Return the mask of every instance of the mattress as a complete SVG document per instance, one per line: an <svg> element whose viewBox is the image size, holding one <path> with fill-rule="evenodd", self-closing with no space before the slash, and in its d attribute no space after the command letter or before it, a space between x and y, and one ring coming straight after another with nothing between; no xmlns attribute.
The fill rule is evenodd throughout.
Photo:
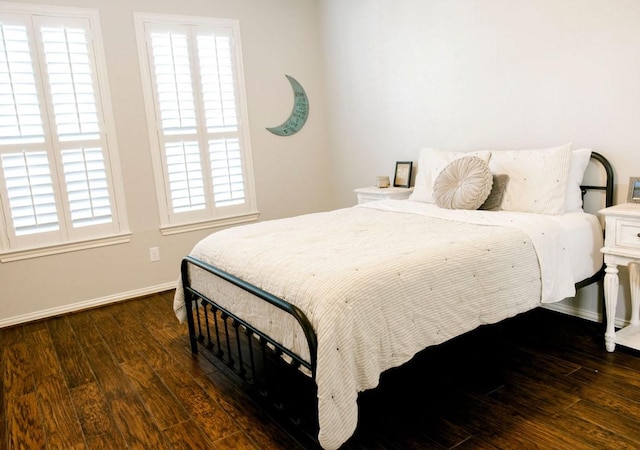
<svg viewBox="0 0 640 450"><path fill-rule="evenodd" d="M453 211L418 202L388 200L359 205L354 207L237 227L214 233L197 244L190 255L209 263L297 306L307 315L318 336L317 370L319 434L320 444L327 449L339 448L355 430L357 423L357 393L375 387L383 370L403 364L425 347L436 345L484 324L494 323L546 303L555 302L575 294L575 282L594 274L601 266L602 231L596 217L583 213L548 216L524 213L485 211ZM190 273L192 286L304 357L309 357L304 336L288 316L245 292L193 267ZM174 302L176 316L185 321L184 300L179 285Z"/></svg>

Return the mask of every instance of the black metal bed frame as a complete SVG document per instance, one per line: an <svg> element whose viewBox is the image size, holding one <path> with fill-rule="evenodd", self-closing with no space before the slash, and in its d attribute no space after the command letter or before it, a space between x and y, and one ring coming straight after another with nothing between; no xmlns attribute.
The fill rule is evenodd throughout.
<svg viewBox="0 0 640 450"><path fill-rule="evenodd" d="M317 417L317 386L315 382L317 351L317 337L309 320L299 308L235 276L190 256L186 256L181 262L181 271L191 349L193 356L199 354L199 348L207 351L202 353L214 366L218 360L239 377L256 397L273 412L290 421L311 439L317 441L318 424ZM190 283L189 267L197 267L244 290L288 314L295 319L305 335L309 352L308 361L194 288Z"/></svg>
<svg viewBox="0 0 640 450"><path fill-rule="evenodd" d="M191 348L193 355L199 354L199 347L207 351L204 356L212 362L221 361L246 383L250 388L296 424L305 426L305 430L315 440L318 427L317 418L317 388L315 382L317 350L317 337L309 320L299 308L235 276L188 255L182 260L181 271ZM199 268L244 290L292 316L297 322L306 337L310 357L308 361L252 325L221 306L191 285L189 271L191 266ZM606 158L597 152L592 152L591 158L599 163L605 171L605 184L581 185L583 199L588 190L605 191L605 206L612 206L614 177L612 166ZM309 411L303 412L289 408L286 401L287 393L295 383L298 387L303 379L308 380L301 389L310 389L308 404L314 417L309 418ZM603 280L604 265L597 274L576 284L576 289ZM296 395L294 403L300 404L300 396ZM306 369L307 373L303 374L300 368Z"/></svg>

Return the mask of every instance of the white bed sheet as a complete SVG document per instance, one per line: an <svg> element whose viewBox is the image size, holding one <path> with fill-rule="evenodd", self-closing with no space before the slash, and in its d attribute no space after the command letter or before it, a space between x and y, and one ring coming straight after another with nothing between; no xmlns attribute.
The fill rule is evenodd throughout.
<svg viewBox="0 0 640 450"><path fill-rule="evenodd" d="M601 222L595 215L579 211L556 215L547 215L502 211L470 210L453 210L440 208L434 204L403 200L386 200L366 203L357 206L362 207L424 215L457 221L486 225L495 225L519 228L533 240L540 262L544 282L541 303L553 303L575 295L575 283L590 277L600 269L603 263L603 257L600 250L604 242Z"/></svg>
<svg viewBox="0 0 640 450"><path fill-rule="evenodd" d="M574 283L597 272L602 260L599 254L602 232L596 217L579 212L556 217L522 213L483 211L452 211L417 202L388 200L335 211L260 223L215 233L197 244L191 254L300 307L308 316L318 336L317 383L321 445L327 449L339 448L357 428L357 392L375 387L383 370L405 363L426 346L438 344L483 324L496 322L546 303L558 301L575 294ZM193 285L302 356L308 356L302 333L293 331L290 318L269 308L246 293L197 270L190 273ZM175 313L182 322L186 318L180 284L174 302ZM428 240L445 244L432 249Z"/></svg>

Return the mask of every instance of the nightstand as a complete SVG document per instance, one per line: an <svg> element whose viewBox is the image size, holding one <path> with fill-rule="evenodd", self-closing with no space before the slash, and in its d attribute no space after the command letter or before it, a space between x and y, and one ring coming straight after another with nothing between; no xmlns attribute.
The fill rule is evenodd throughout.
<svg viewBox="0 0 640 450"><path fill-rule="evenodd" d="M357 194L358 204L374 201L388 199L402 200L408 198L413 191L413 187L407 188L396 187L380 188L374 186L370 187L358 188L353 191Z"/></svg>
<svg viewBox="0 0 640 450"><path fill-rule="evenodd" d="M605 304L607 320L605 336L605 343L607 351L611 352L615 350L615 345L618 344L640 350L640 319L639 315L640 301L640 204L627 203L613 206L599 211L605 218L605 245L601 250L604 255L605 268L604 287ZM631 317L630 324L616 332L614 327L619 285L618 270L619 265L628 267L629 272L631 303Z"/></svg>

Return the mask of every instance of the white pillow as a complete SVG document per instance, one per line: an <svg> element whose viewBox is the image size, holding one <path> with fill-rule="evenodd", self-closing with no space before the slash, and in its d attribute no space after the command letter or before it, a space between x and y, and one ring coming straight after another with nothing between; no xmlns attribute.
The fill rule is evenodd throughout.
<svg viewBox="0 0 640 450"><path fill-rule="evenodd" d="M476 210L484 203L491 191L493 180L488 164L478 157L472 156L456 159L447 165L436 178L433 189L433 195L438 208L455 209Z"/></svg>
<svg viewBox="0 0 640 450"><path fill-rule="evenodd" d="M433 187L434 181L447 164L456 159L468 156L476 156L488 163L491 156L491 151L461 152L455 152L430 148L422 148L419 157L414 189L408 200L429 203L435 203L433 196Z"/></svg>
<svg viewBox="0 0 640 450"><path fill-rule="evenodd" d="M545 149L493 151L489 165L493 174L508 174L509 179L502 204L502 210L555 215L563 214L572 151L570 143L562 146Z"/></svg>
<svg viewBox="0 0 640 450"><path fill-rule="evenodd" d="M565 198L564 211L569 212L582 211L583 206L582 197L582 193L580 187L582 183L585 172L591 157L592 149L577 149L572 152L566 196Z"/></svg>

